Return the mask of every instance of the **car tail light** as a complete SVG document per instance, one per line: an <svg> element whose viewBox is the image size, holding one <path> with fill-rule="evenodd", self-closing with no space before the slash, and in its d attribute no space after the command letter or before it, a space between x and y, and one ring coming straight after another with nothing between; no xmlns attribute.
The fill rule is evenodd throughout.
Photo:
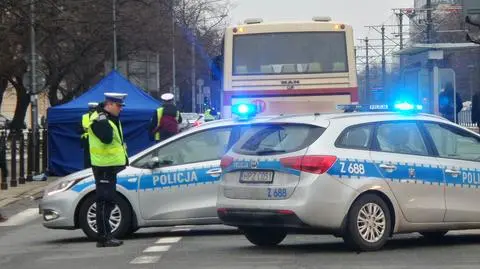
<svg viewBox="0 0 480 269"><path fill-rule="evenodd" d="M233 157L225 155L226 156L223 156L220 163L220 167L223 169L227 168L228 167L232 164L234 159L233 158Z"/></svg>
<svg viewBox="0 0 480 269"><path fill-rule="evenodd" d="M201 125L201 122L199 121L195 121L193 124L194 127L197 127Z"/></svg>
<svg viewBox="0 0 480 269"><path fill-rule="evenodd" d="M295 214L293 211L289 210L277 210L277 213L283 215L291 215Z"/></svg>
<svg viewBox="0 0 480 269"><path fill-rule="evenodd" d="M321 155L308 155L306 156L289 157L280 159L280 161L283 166L297 170L311 173L322 174L328 171L333 165L337 159L337 156Z"/></svg>

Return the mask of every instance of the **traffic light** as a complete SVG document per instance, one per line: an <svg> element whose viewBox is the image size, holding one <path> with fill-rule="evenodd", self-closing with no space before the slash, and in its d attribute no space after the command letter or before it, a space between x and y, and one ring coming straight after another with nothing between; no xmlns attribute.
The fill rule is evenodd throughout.
<svg viewBox="0 0 480 269"><path fill-rule="evenodd" d="M204 100L203 104L204 110L210 108L210 102L208 97L206 96L204 96Z"/></svg>
<svg viewBox="0 0 480 269"><path fill-rule="evenodd" d="M463 15L465 19L466 24L469 26L473 26L477 29L472 31L468 26L468 28L466 36L466 40L473 43L480 44L480 2L479 0L462 0L463 10Z"/></svg>

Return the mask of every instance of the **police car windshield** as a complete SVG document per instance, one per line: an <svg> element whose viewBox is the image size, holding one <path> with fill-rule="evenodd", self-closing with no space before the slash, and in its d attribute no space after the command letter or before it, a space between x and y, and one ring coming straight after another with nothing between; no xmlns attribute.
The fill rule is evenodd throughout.
<svg viewBox="0 0 480 269"><path fill-rule="evenodd" d="M269 155L282 154L297 151L306 148L321 136L325 129L321 127L303 124L281 123L283 124L263 124L253 125L240 139L234 146L232 150L237 153L247 155Z"/></svg>

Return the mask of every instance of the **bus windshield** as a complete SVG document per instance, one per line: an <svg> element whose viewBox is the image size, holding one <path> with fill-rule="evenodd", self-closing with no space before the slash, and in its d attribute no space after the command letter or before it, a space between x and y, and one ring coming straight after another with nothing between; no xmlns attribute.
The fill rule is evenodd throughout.
<svg viewBox="0 0 480 269"><path fill-rule="evenodd" d="M290 32L288 33L269 33L242 35L234 36L233 45L233 75L265 75L288 74L306 74L325 73L348 72L348 65L345 32Z"/></svg>

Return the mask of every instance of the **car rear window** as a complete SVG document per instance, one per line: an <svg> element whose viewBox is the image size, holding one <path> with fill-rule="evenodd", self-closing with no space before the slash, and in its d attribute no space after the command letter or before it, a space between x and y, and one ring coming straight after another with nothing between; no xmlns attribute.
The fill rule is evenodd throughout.
<svg viewBox="0 0 480 269"><path fill-rule="evenodd" d="M326 129L322 127L304 124L284 124L266 124L252 125L250 129L246 132L234 146L232 149L235 153L247 155L273 155L294 152L306 148L319 138Z"/></svg>

